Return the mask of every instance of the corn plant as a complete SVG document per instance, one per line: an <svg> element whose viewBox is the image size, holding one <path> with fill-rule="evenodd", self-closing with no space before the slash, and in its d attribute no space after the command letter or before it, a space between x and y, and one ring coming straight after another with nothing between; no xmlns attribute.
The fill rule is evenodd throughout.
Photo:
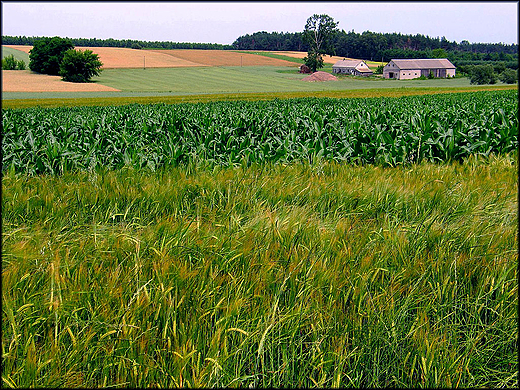
<svg viewBox="0 0 520 390"><path fill-rule="evenodd" d="M422 162L460 161L469 156L507 153L518 147L518 98L514 90L387 98L340 99L326 98L303 98L252 102L244 101L168 105L164 104L92 107L2 109L2 170L11 169L16 172L60 174L68 170L86 170L101 166L111 169L127 166L155 170L162 166L173 166L202 161L211 165L231 165L269 162L312 161L317 159L362 164L377 164L388 166Z"/></svg>

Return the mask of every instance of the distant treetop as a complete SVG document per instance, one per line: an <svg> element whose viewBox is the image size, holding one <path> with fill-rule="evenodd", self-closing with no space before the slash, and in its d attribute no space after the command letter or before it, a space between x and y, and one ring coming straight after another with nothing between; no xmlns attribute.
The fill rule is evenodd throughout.
<svg viewBox="0 0 520 390"><path fill-rule="evenodd" d="M233 49L232 45L225 45L213 43L182 43L166 41L150 41L132 40L128 39L124 40L120 40L111 38L106 39L88 38L65 38L75 46L94 47L112 47L133 48L138 49L142 48L153 49L209 49L213 50L224 49ZM45 37L8 36L2 36L2 45L30 45L34 46L35 42L47 38Z"/></svg>

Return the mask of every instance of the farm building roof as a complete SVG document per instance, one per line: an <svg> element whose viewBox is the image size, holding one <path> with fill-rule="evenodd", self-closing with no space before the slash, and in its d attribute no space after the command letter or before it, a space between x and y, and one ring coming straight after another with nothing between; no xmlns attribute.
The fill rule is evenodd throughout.
<svg viewBox="0 0 520 390"><path fill-rule="evenodd" d="M444 58L445 59L392 59L391 61L400 69L429 69L440 68L455 69L455 67L449 60Z"/></svg>
<svg viewBox="0 0 520 390"><path fill-rule="evenodd" d="M341 61L337 61L333 66L333 68L336 67L343 67L354 68L364 62L361 60L339 60Z"/></svg>

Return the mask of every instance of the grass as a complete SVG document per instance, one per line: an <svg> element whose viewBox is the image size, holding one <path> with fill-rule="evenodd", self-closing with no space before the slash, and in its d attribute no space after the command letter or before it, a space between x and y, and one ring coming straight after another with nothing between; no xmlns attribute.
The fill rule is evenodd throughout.
<svg viewBox="0 0 520 390"><path fill-rule="evenodd" d="M12 55L14 56L16 60L23 60L26 64L28 66L30 61L29 60L29 54L26 53L20 50L18 50L8 47L2 46L1 50L2 54L2 58Z"/></svg>
<svg viewBox="0 0 520 390"><path fill-rule="evenodd" d="M156 172L128 169L113 171L102 169L52 176L32 176L4 172L2 178L2 385L8 387L514 387L518 385L518 197L518 159L516 154L469 159L460 164L422 164L387 168L323 162L242 166L225 168L191 164ZM393 82L351 80L344 89L219 92L218 74L231 77L233 88L246 85L242 70L253 80L262 75L263 69L221 69L206 73L158 72L148 92L131 90L146 79L132 81L132 71L112 82L127 83L128 92L112 94L3 94L2 107L103 105L164 102L169 103L317 96L344 97L392 96L502 89L517 89L517 85L473 86L461 79ZM210 85L214 92L169 92L166 88L189 76L195 84ZM277 70L269 78L273 85L299 81Z"/></svg>
<svg viewBox="0 0 520 390"><path fill-rule="evenodd" d="M518 385L517 158L517 154L468 159L461 164L425 164L386 168L317 162L220 168L191 165L155 172L127 170L68 173L61 176L30 176L7 173L2 176L2 379L4 387L249 387L513 387Z"/></svg>

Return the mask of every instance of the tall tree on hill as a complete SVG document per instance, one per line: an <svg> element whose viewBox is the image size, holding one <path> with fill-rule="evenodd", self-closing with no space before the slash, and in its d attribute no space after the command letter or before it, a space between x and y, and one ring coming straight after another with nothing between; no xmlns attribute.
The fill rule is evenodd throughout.
<svg viewBox="0 0 520 390"><path fill-rule="evenodd" d="M332 55L334 52L334 38L338 31L337 26L340 22L335 22L333 18L325 14L315 14L307 19L303 35L303 41L309 45L308 55L304 59L305 64L314 72L323 65L322 55L327 54Z"/></svg>

